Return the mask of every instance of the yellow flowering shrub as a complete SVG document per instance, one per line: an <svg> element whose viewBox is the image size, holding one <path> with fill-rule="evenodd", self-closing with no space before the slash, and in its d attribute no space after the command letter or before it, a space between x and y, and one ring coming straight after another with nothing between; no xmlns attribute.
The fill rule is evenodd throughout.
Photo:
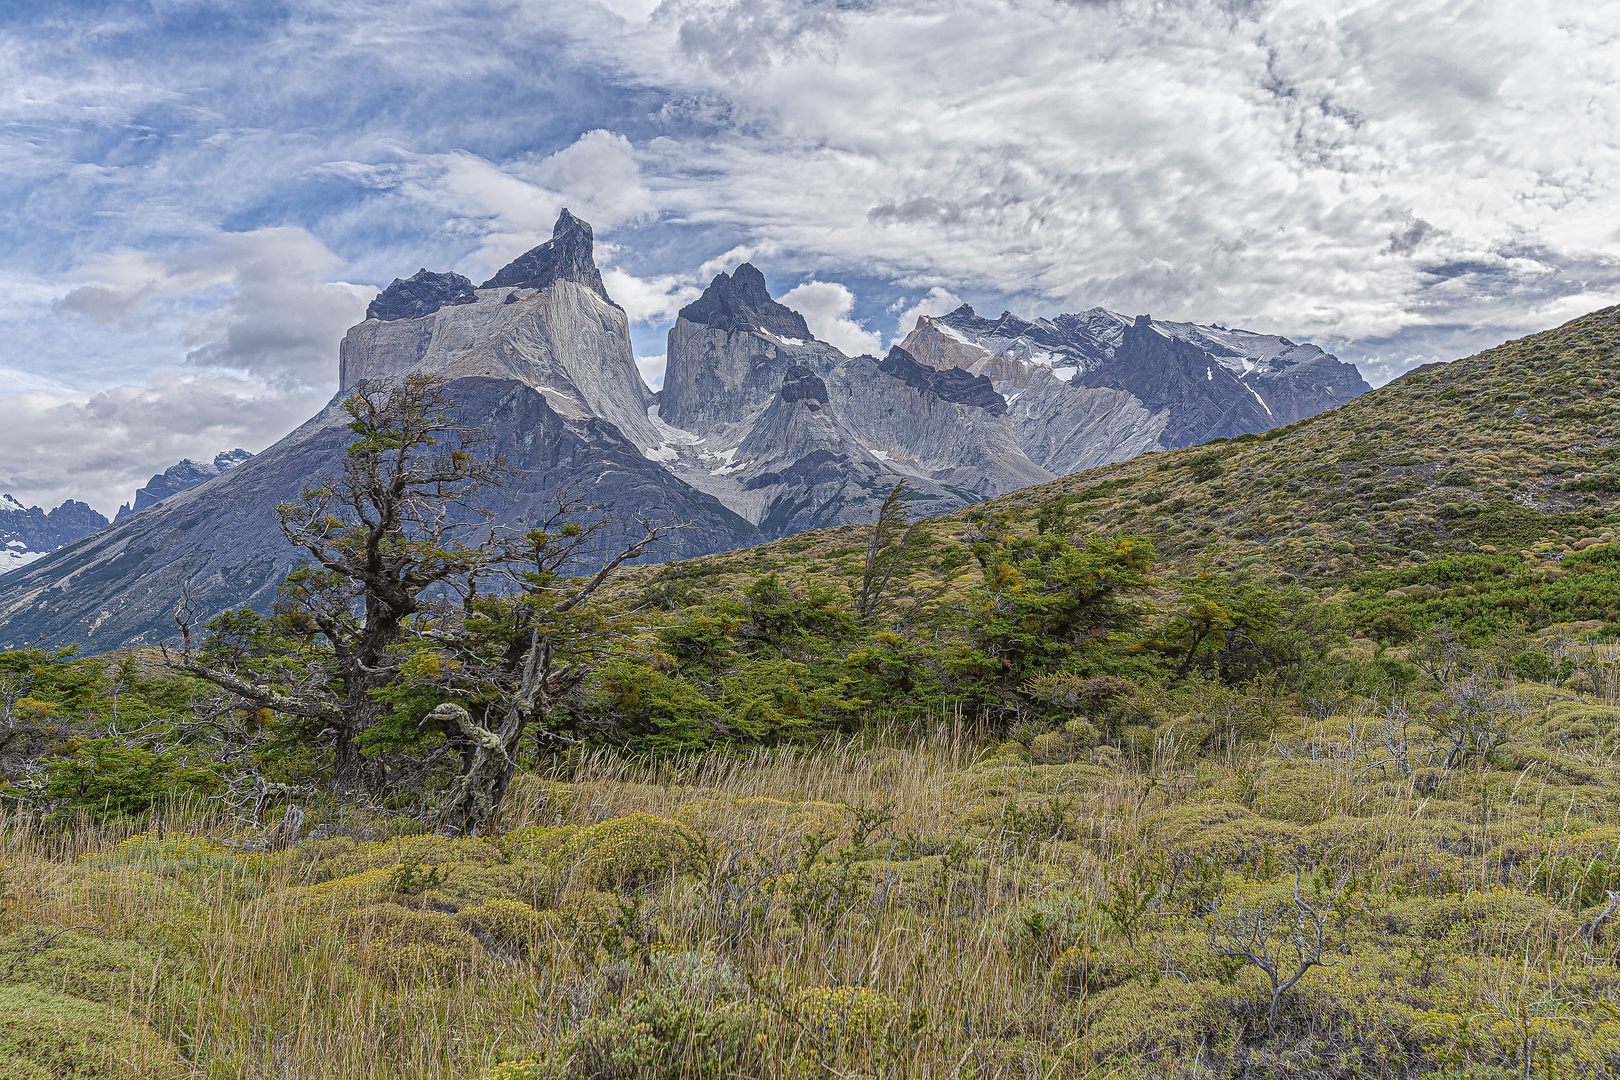
<svg viewBox="0 0 1620 1080"><path fill-rule="evenodd" d="M1230 865L1249 862L1268 848L1283 858L1285 865L1291 865L1304 855L1300 828L1295 824L1267 819L1242 806L1226 803L1203 803L1189 802L1145 815L1144 829L1170 851L1193 851L1218 858Z"/></svg>
<svg viewBox="0 0 1620 1080"><path fill-rule="evenodd" d="M641 812L602 822L579 830L560 845L551 861L559 870L576 872L587 887L624 889L638 887L688 866L699 843L696 833L678 822Z"/></svg>
<svg viewBox="0 0 1620 1080"><path fill-rule="evenodd" d="M543 961L547 952L542 939L556 932L560 924L560 916L555 911L541 912L521 901L509 899L494 899L461 909L454 916L456 923L468 931L483 935L498 945L537 962Z"/></svg>
<svg viewBox="0 0 1620 1080"><path fill-rule="evenodd" d="M532 1080L547 1075L542 1071L543 1063L539 1058L525 1057L504 1062L480 1074L477 1080Z"/></svg>
<svg viewBox="0 0 1620 1080"><path fill-rule="evenodd" d="M363 966L385 975L396 984L445 981L469 970L483 952L482 946L451 915L437 911L412 909L396 904L383 903L366 906L351 913L342 920L342 929L355 946Z"/></svg>
<svg viewBox="0 0 1620 1080"><path fill-rule="evenodd" d="M801 990L794 998L794 1005L800 1020L813 1030L837 1037L875 1037L900 1015L900 1005L896 1000L868 987L841 986L832 988L820 987Z"/></svg>

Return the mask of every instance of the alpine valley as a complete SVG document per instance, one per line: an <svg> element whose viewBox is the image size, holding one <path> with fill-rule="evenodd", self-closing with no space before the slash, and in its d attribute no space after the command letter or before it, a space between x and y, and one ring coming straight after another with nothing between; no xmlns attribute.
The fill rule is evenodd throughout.
<svg viewBox="0 0 1620 1080"><path fill-rule="evenodd" d="M266 609L299 557L274 524L273 507L332 474L351 438L341 401L363 382L426 372L444 380L464 423L486 429L519 478L488 497L498 526L533 521L565 491L580 492L623 531L638 517L688 522L677 557L724 551L814 528L872 522L894 484L904 477L916 493L912 513L930 516L1139 454L1271 430L1341 405L1370 390L1353 365L1283 337L1092 310L1028 322L1008 313L988 321L966 306L941 317L924 317L886 357L848 356L812 335L802 315L771 298L762 272L748 262L716 277L669 330L664 388L651 392L636 368L626 313L608 294L596 264L591 227L564 210L549 241L517 258L480 286L456 273L419 272L386 288L341 342L338 393L320 413L257 456L236 452L161 473L111 525L97 518L65 545L0 577L0 642L80 643L92 651L171 637L175 604L185 592L205 615L243 606Z"/></svg>

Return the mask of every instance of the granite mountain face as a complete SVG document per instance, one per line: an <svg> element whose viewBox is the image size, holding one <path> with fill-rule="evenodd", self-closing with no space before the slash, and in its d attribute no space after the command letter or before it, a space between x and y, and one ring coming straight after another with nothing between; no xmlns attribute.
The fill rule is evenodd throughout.
<svg viewBox="0 0 1620 1080"><path fill-rule="evenodd" d="M428 371L443 377L465 423L487 428L521 480L486 499L500 524L517 528L545 511L564 488L583 493L593 505L623 518L638 514L691 522L676 556L729 548L754 540L759 531L711 496L682 483L643 449L662 439L648 413L650 395L635 368L626 314L607 297L594 264L582 267L578 252L591 250L590 226L564 214L551 241L521 257L467 297L466 278L420 273L390 286L340 344L340 390L321 412L274 445L227 471L161 500L0 579L0 644L80 642L90 651L173 637L175 605L186 591L203 617L241 606L267 609L282 578L301 561L275 525L273 508L335 473L352 438L341 401L359 381Z"/></svg>
<svg viewBox="0 0 1620 1080"><path fill-rule="evenodd" d="M1004 401L985 377L926 368L898 347L883 362L868 356L849 358L830 345L812 338L801 316L770 298L762 273L746 262L731 275L718 275L701 298L682 310L669 334L664 385L650 413L663 438L647 451L687 484L711 494L770 537L818 526L872 521L880 504L899 479L906 478L917 493L916 510L933 514L1052 477L1019 451Z"/></svg>
<svg viewBox="0 0 1620 1080"><path fill-rule="evenodd" d="M1287 338L1213 326L1157 321L1144 314L1133 319L1100 308L1029 322L1008 313L993 321L980 318L966 304L946 316L921 318L902 346L936 368L956 368L991 378L997 392L1006 396L1019 444L1032 461L1060 475L1129 458L1143 452L1197 445L1211 439L1265 431L1334 408L1371 390L1354 367L1312 345L1294 343Z"/></svg>
<svg viewBox="0 0 1620 1080"><path fill-rule="evenodd" d="M906 341L883 357L849 357L812 336L802 316L771 298L761 271L746 263L716 278L669 330L665 386L652 394L636 369L626 313L609 297L593 259L591 227L564 211L550 241L522 255L478 287L461 275L423 270L384 289L340 345L338 393L322 412L270 448L188 486L156 476L130 513L67 547L0 578L0 645L38 639L99 649L172 637L174 604L185 591L205 616L245 604L264 609L299 558L275 527L272 507L334 473L351 438L341 400L361 382L427 372L445 379L466 423L486 428L522 479L485 499L499 523L515 528L537 517L565 489L584 493L593 507L627 524L634 515L688 521L676 557L727 549L817 526L870 522L893 485L904 477L918 494L913 513L933 514L1148 450L1281 425L1367 390L1352 366L1280 338L1093 312L1035 322L979 320L968 307L938 319L923 318Z"/></svg>

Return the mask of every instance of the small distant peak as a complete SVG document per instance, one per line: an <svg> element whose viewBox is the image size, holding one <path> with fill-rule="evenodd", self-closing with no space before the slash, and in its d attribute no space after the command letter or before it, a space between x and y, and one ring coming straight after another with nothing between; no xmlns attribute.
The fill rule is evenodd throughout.
<svg viewBox="0 0 1620 1080"><path fill-rule="evenodd" d="M802 315L779 303L770 296L763 274L751 264L744 262L730 275L722 273L716 276L701 297L679 311L679 318L731 332L752 332L762 330L780 337L802 341L811 339L812 335Z"/></svg>
<svg viewBox="0 0 1620 1080"><path fill-rule="evenodd" d="M946 315L945 318L964 318L969 319L976 318L975 312L972 306L968 303L964 303Z"/></svg>
<svg viewBox="0 0 1620 1080"><path fill-rule="evenodd" d="M452 272L438 273L423 268L409 279L396 279L372 301L367 310L367 318L388 321L418 318L433 314L444 306L472 303L475 299L474 286L468 278Z"/></svg>
<svg viewBox="0 0 1620 1080"><path fill-rule="evenodd" d="M591 226L564 208L554 226L552 239L518 257L482 284L479 288L545 289L560 280L572 281L589 288L609 304L614 303L608 295L594 260L594 238Z"/></svg>
<svg viewBox="0 0 1620 1080"><path fill-rule="evenodd" d="M217 472L223 472L252 458L253 454L241 448L219 453L213 458L213 464Z"/></svg>

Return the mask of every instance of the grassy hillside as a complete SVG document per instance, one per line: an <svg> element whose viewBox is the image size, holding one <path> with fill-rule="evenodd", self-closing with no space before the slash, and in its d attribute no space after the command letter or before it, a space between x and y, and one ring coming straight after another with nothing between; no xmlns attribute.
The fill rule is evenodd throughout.
<svg viewBox="0 0 1620 1080"><path fill-rule="evenodd" d="M975 509L1009 512L1030 526L1054 501L1064 504L1076 528L1142 534L1169 565L1206 553L1276 583L1300 582L1332 599L1472 577L1520 579L1516 588L1558 580L1560 556L1620 535L1620 306L1452 363L1429 365L1338 409L1271 432L1140 457L1002 496ZM627 590L651 588L662 602L710 596L764 570L802 581L848 582L859 575L867 531L845 528L807 533L740 552L683 561L627 580ZM1620 622L1620 592L1606 588L1565 598L1548 589L1549 603L1519 612L1536 629L1557 622ZM960 511L925 526L935 545L946 547L961 535L969 511ZM1481 561L1423 566L1462 555L1498 557ZM1418 622L1432 622L1440 610L1419 608Z"/></svg>
<svg viewBox="0 0 1620 1080"><path fill-rule="evenodd" d="M487 836L460 840L432 832L469 747L431 721L445 699L477 708L479 688L444 640L498 630L499 607L426 616L368 745L390 772L377 799L333 791L329 732L167 670L152 649L94 658L24 649L0 656L0 1075L57 1080L161 1077L550 1080L908 1077L1613 1078L1620 1064L1620 546L1609 520L1620 476L1607 402L1620 393L1620 332L1612 309L1402 381L1291 428L1107 466L888 534L848 527L624 573L568 645L583 673L516 754L521 768ZM320 643L297 623L241 614L215 630L204 650L242 666L297 671Z"/></svg>

